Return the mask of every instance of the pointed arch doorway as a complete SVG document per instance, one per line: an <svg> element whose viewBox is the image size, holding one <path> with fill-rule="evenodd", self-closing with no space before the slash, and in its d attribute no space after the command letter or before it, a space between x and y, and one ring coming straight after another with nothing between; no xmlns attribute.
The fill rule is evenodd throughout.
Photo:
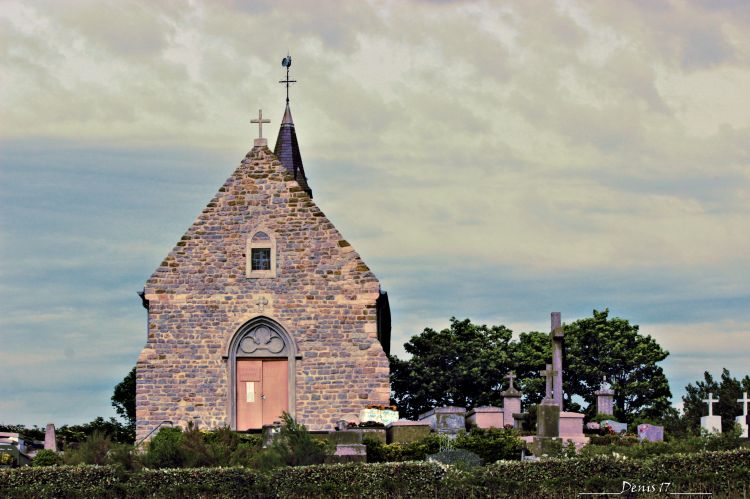
<svg viewBox="0 0 750 499"><path fill-rule="evenodd" d="M269 318L261 316L250 320L238 329L229 347L229 391L230 427L237 431L260 429L265 425L280 419L281 414L285 411L295 417L296 378L295 380L297 350L294 341L281 325Z"/></svg>

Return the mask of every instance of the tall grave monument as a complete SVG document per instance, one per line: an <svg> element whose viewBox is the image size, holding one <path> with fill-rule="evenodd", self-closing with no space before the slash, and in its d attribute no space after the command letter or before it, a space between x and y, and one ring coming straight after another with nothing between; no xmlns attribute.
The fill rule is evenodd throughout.
<svg viewBox="0 0 750 499"><path fill-rule="evenodd" d="M743 405L743 415L739 416L735 418L736 423L739 424L742 431L741 436L743 438L748 438L749 436L748 406L748 403L750 403L747 392L743 392L743 399L738 399L737 402Z"/></svg>
<svg viewBox="0 0 750 499"><path fill-rule="evenodd" d="M713 414L713 404L719 401L719 399L713 399L713 393L708 393L708 399L702 401L708 404L708 415L701 418L701 428L706 430L709 433L721 433L721 416Z"/></svg>

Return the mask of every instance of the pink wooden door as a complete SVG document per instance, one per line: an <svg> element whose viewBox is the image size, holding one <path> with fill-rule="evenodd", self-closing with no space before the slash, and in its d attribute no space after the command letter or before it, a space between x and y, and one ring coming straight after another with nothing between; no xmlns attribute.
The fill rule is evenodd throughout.
<svg viewBox="0 0 750 499"><path fill-rule="evenodd" d="M264 425L271 424L275 421L280 419L282 412L288 411L288 360L268 360L263 362L262 374L263 376L263 398L262 421Z"/></svg>
<svg viewBox="0 0 750 499"><path fill-rule="evenodd" d="M236 374L236 410L237 430L259 429L266 424L271 424L276 420L280 419L282 412L288 410L288 360L281 360L237 359Z"/></svg>

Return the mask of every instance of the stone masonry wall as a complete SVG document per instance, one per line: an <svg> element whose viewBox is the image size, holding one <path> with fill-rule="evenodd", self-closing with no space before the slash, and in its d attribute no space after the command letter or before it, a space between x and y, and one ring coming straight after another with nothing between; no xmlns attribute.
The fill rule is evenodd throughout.
<svg viewBox="0 0 750 499"><path fill-rule="evenodd" d="M191 420L206 428L229 425L228 345L236 331L249 320L262 314L280 323L295 340L302 360L297 360L296 385L296 418L313 430L333 429L336 419L354 419L367 404L387 404L389 400L389 363L377 338L375 305L380 286L374 275L267 147L254 147L147 282L144 294L149 303L147 341L137 363L137 438L142 438L165 419L184 426ZM246 278L246 240L260 227L275 233L277 249L277 274L275 278Z"/></svg>

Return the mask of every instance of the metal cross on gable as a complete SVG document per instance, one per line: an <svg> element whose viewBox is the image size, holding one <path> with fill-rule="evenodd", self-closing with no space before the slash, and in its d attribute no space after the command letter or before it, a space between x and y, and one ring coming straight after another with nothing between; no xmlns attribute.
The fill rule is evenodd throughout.
<svg viewBox="0 0 750 499"><path fill-rule="evenodd" d="M708 416L713 416L713 404L719 401L719 399L713 399L713 395L710 391L707 398L709 399L701 400L704 402L708 404Z"/></svg>
<svg viewBox="0 0 750 499"><path fill-rule="evenodd" d="M748 399L748 394L749 393L745 392L743 393L743 397L742 399L738 399L737 402L743 404L743 414L746 418L748 415L748 403L750 403L750 399Z"/></svg>
<svg viewBox="0 0 750 499"><path fill-rule="evenodd" d="M262 114L262 110L259 110L259 112L258 119L251 119L251 123L260 125L259 126L259 138L262 138L262 124L265 123L270 123L270 119L263 119Z"/></svg>

